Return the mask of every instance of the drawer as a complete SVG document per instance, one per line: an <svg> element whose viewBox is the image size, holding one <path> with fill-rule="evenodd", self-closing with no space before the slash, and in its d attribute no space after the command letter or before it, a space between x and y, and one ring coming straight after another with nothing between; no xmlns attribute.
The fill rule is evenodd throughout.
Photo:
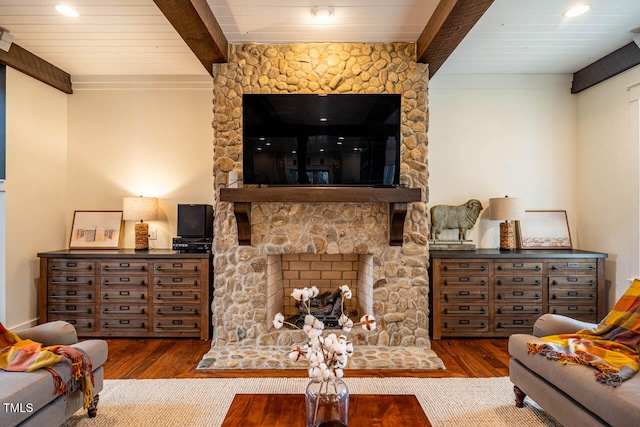
<svg viewBox="0 0 640 427"><path fill-rule="evenodd" d="M183 290L156 290L154 293L154 302L157 303L177 304L193 302L194 303L200 303L201 299L199 291Z"/></svg>
<svg viewBox="0 0 640 427"><path fill-rule="evenodd" d="M459 276L454 276L442 278L442 282L441 289L445 289L445 287L451 287L460 286L468 288L479 287L486 287L489 281L488 276Z"/></svg>
<svg viewBox="0 0 640 427"><path fill-rule="evenodd" d="M149 328L148 327L148 321L145 319L116 319L102 320L101 318L100 327L103 332L115 331L113 332L147 332Z"/></svg>
<svg viewBox="0 0 640 427"><path fill-rule="evenodd" d="M596 264L597 266L597 261L581 260L566 260L564 261L553 261L549 263L549 270L550 274L555 274L559 272L564 273L571 275L576 274L580 274L595 273L597 269Z"/></svg>
<svg viewBox="0 0 640 427"><path fill-rule="evenodd" d="M542 276L500 276L495 278L495 282L497 286L502 287L516 286L530 288L542 288Z"/></svg>
<svg viewBox="0 0 640 427"><path fill-rule="evenodd" d="M549 304L564 304L577 305L595 303L596 299L595 289L582 289L584 288L566 289L563 288L559 289L550 289L549 298Z"/></svg>
<svg viewBox="0 0 640 427"><path fill-rule="evenodd" d="M92 275L80 276L82 275L66 275L62 274L60 275L50 276L48 280L48 286L62 285L79 286L79 287L86 286L93 286L95 283L95 277Z"/></svg>
<svg viewBox="0 0 640 427"><path fill-rule="evenodd" d="M178 317L182 318L183 317L189 318L190 317L195 317L199 318L201 314L199 305L172 305L169 304L165 305L154 305L154 315L157 320L160 317L173 318Z"/></svg>
<svg viewBox="0 0 640 427"><path fill-rule="evenodd" d="M579 320L596 323L597 321L597 314L596 307L592 305L574 305L568 304L558 305L554 304L549 307L549 312L553 314L557 314L566 316L574 318Z"/></svg>
<svg viewBox="0 0 640 427"><path fill-rule="evenodd" d="M544 263L540 262L502 261L504 262L496 262L495 265L495 271L494 269L496 275L509 274L518 274L518 272L528 273L535 272L542 272Z"/></svg>
<svg viewBox="0 0 640 427"><path fill-rule="evenodd" d="M440 271L442 275L459 274L470 273L489 272L489 262L461 261L445 261L440 264Z"/></svg>
<svg viewBox="0 0 640 427"><path fill-rule="evenodd" d="M489 311L488 305L482 305L453 304L449 305L442 306L442 313L444 316L459 315L465 316L478 315L486 315Z"/></svg>
<svg viewBox="0 0 640 427"><path fill-rule="evenodd" d="M441 297L445 304L452 303L456 304L469 303L471 304L476 303L480 303L488 301L488 291L486 288L481 290L477 290L457 289L451 288L453 289L443 290L441 292Z"/></svg>
<svg viewBox="0 0 640 427"><path fill-rule="evenodd" d="M507 304L514 301L533 304L537 302L542 303L542 289L532 289L525 287L509 287L507 288L502 288L497 290L495 297L496 302L502 303L503 301Z"/></svg>
<svg viewBox="0 0 640 427"><path fill-rule="evenodd" d="M200 276L189 276L168 274L166 275L156 275L154 278L154 285L159 288L174 288L178 287L187 289L188 288L200 288Z"/></svg>
<svg viewBox="0 0 640 427"><path fill-rule="evenodd" d="M538 316L542 314L542 305L524 304L496 304L495 311L496 317L501 316Z"/></svg>
<svg viewBox="0 0 640 427"><path fill-rule="evenodd" d="M149 266L148 262L139 261L131 260L107 260L101 262L101 275L120 274L147 274Z"/></svg>
<svg viewBox="0 0 640 427"><path fill-rule="evenodd" d="M501 331L513 333L531 333L533 329L534 324L538 317L534 316L524 317L504 316L496 319L495 326L495 331Z"/></svg>
<svg viewBox="0 0 640 427"><path fill-rule="evenodd" d="M147 276L135 275L114 275L104 276L104 274L101 278L101 283L102 289L113 287L120 287L125 286L134 289L139 286L146 288L148 285Z"/></svg>
<svg viewBox="0 0 640 427"><path fill-rule="evenodd" d="M192 275L197 274L198 276L201 272L200 266L200 262L195 260L193 261L178 261L169 260L165 261L158 261L154 263L153 271L155 275L163 274L176 275L186 275L190 274Z"/></svg>
<svg viewBox="0 0 640 427"><path fill-rule="evenodd" d="M83 302L87 303L91 303L95 298L94 288L88 286L84 287L76 286L64 286L53 286L48 289L48 301L50 304L61 303L79 303Z"/></svg>
<svg viewBox="0 0 640 427"><path fill-rule="evenodd" d="M102 319L114 317L115 318L137 318L146 317L148 313L148 308L146 304L102 304L100 309L101 313L100 317Z"/></svg>
<svg viewBox="0 0 640 427"><path fill-rule="evenodd" d="M113 302L117 304L121 302L125 302L140 303L143 301L148 301L148 289L108 289L104 290L104 288L101 292L101 301L106 302Z"/></svg>
<svg viewBox="0 0 640 427"><path fill-rule="evenodd" d="M549 283L551 288L575 288L579 287L586 288L596 288L596 276L549 276Z"/></svg>
<svg viewBox="0 0 640 427"><path fill-rule="evenodd" d="M59 317L61 316L66 317L72 316L73 317L93 317L94 313L94 304L75 304L53 303L49 303L47 309L49 318L57 320L64 320Z"/></svg>
<svg viewBox="0 0 640 427"><path fill-rule="evenodd" d="M489 323L488 321L488 317L478 316L448 316L442 319L442 332L487 332Z"/></svg>
<svg viewBox="0 0 640 427"><path fill-rule="evenodd" d="M160 319L156 318L154 325L154 332L164 332L168 333L175 332L191 332L199 335L200 329L200 323L199 319L189 318L182 318L178 319L172 318L162 318Z"/></svg>
<svg viewBox="0 0 640 427"><path fill-rule="evenodd" d="M50 275L71 274L77 275L86 274L95 274L95 262L87 260L79 260L53 259L48 262L47 267Z"/></svg>

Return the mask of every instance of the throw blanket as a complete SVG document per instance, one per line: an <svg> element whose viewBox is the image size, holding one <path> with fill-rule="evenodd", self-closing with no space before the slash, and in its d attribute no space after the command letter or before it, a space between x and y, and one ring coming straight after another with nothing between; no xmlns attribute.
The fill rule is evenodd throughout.
<svg viewBox="0 0 640 427"><path fill-rule="evenodd" d="M53 376L56 394L69 395L79 388L83 390L84 408L89 408L93 401L93 395L92 391L94 381L92 367L81 352L71 346L54 346L44 347L39 343L29 340L23 340L14 333L8 330L0 323L0 369L7 371L22 372L32 372L38 369L47 369ZM60 362L67 362L60 365L56 365Z"/></svg>
<svg viewBox="0 0 640 427"><path fill-rule="evenodd" d="M540 353L550 359L559 361L563 364L574 363L592 366L596 369L596 378L601 382L615 387L635 374L639 368L640 318L640 280L636 279L624 295L620 298L604 321L597 328L581 330L574 334L564 334L541 337L549 344L528 343L528 352L532 354Z"/></svg>

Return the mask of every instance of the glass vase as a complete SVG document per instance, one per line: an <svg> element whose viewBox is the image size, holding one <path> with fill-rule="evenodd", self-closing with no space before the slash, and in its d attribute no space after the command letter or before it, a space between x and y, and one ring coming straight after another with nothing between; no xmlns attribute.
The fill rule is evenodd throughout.
<svg viewBox="0 0 640 427"><path fill-rule="evenodd" d="M321 381L315 379L310 381L307 387L305 399L306 413L307 418L306 427L347 427L348 421L349 391L345 383L340 379Z"/></svg>

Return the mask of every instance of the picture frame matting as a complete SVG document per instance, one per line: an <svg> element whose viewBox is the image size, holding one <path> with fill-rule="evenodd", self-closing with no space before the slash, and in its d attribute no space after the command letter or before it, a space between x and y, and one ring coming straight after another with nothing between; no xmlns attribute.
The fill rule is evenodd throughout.
<svg viewBox="0 0 640 427"><path fill-rule="evenodd" d="M69 242L69 249L119 249L122 242L124 228L123 211L105 211L83 210L75 210L74 214Z"/></svg>

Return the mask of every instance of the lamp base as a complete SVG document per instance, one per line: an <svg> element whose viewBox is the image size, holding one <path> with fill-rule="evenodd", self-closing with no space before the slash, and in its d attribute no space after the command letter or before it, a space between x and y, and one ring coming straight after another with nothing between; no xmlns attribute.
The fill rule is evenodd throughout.
<svg viewBox="0 0 640 427"><path fill-rule="evenodd" d="M149 228L148 224L143 222L135 223L135 250L149 250L148 239L148 234Z"/></svg>
<svg viewBox="0 0 640 427"><path fill-rule="evenodd" d="M515 235L515 227L513 222L504 222L500 224L500 250L513 250L516 248Z"/></svg>

